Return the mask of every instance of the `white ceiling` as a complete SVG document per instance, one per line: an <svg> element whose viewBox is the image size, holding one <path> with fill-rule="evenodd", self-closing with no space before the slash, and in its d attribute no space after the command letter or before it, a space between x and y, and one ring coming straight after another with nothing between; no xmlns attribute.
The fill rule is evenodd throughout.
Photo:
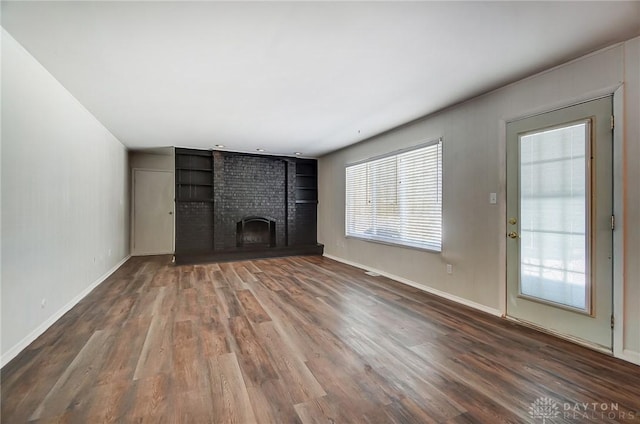
<svg viewBox="0 0 640 424"><path fill-rule="evenodd" d="M132 149L171 146L210 148L222 143L230 150L255 152L260 147L273 154L319 156L505 84L599 48L640 34L640 2L199 2L92 2L2 2L2 26L56 77L92 113L127 146Z"/></svg>

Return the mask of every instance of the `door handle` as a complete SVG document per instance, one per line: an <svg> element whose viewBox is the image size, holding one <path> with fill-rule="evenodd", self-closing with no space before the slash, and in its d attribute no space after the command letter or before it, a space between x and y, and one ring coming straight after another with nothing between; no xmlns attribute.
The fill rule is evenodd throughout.
<svg viewBox="0 0 640 424"><path fill-rule="evenodd" d="M512 231L507 234L507 235L509 238L516 239L519 237L518 233L514 231Z"/></svg>

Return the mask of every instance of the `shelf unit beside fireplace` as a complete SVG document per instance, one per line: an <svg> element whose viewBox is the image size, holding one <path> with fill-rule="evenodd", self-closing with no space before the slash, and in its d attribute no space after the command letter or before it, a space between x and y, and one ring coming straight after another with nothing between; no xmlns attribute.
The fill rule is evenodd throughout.
<svg viewBox="0 0 640 424"><path fill-rule="evenodd" d="M177 202L190 201L209 202L213 201L213 177L212 158L210 152L204 151L203 152L183 149L176 149L176 198Z"/></svg>
<svg viewBox="0 0 640 424"><path fill-rule="evenodd" d="M317 215L318 192L317 185L317 160L298 159L296 162L295 197L295 218L297 230L294 239L294 243L300 245L307 245L317 243L317 227L316 229Z"/></svg>
<svg viewBox="0 0 640 424"><path fill-rule="evenodd" d="M185 252L204 251L213 249L213 163L211 151L175 148L175 155L176 239L175 253Z"/></svg>
<svg viewBox="0 0 640 424"><path fill-rule="evenodd" d="M295 186L296 198L296 204L317 204L318 200L317 187L317 162L314 160L308 160L300 159L296 161L296 182Z"/></svg>

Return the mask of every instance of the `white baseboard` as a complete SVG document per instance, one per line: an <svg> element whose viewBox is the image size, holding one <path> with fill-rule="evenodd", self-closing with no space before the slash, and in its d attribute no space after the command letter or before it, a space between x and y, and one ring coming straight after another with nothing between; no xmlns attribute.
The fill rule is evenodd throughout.
<svg viewBox="0 0 640 424"><path fill-rule="evenodd" d="M461 304L481 311L495 316L502 317L503 314L497 309L486 306L469 300L449 293L416 283L416 282L403 278L387 272L364 265L325 253L323 256L336 261L362 269L375 272L383 276L434 295L450 300Z"/></svg>
<svg viewBox="0 0 640 424"><path fill-rule="evenodd" d="M637 365L640 365L640 352L627 349L625 349L619 354L615 356L623 360L633 363Z"/></svg>
<svg viewBox="0 0 640 424"><path fill-rule="evenodd" d="M3 367L34 341L66 313L84 298L94 289L103 282L129 259L132 255L128 255L120 261L86 288L80 293L52 315L45 321L0 357L0 367Z"/></svg>
<svg viewBox="0 0 640 424"><path fill-rule="evenodd" d="M134 257L152 256L165 255L173 255L174 253L174 251L167 251L165 252L143 253L134 253L132 252L131 256Z"/></svg>

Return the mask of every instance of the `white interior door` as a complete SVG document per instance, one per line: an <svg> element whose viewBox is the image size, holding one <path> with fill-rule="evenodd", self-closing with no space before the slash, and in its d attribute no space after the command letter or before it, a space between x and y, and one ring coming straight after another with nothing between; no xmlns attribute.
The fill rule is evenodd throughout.
<svg viewBox="0 0 640 424"><path fill-rule="evenodd" d="M173 253L174 221L174 181L173 174L168 171L145 170L135 169L133 175L133 255L142 255L165 254Z"/></svg>
<svg viewBox="0 0 640 424"><path fill-rule="evenodd" d="M610 350L612 346L611 318L612 314L612 134L611 126L612 97L608 97L509 123L507 129L507 314L511 317L583 342L593 346Z"/></svg>

